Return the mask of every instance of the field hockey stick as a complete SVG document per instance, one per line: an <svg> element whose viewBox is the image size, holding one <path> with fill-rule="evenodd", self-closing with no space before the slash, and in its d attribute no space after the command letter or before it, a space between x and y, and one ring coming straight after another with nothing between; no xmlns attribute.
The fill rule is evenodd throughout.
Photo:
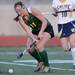
<svg viewBox="0 0 75 75"><path fill-rule="evenodd" d="M57 11L56 13L68 12L73 12L70 10L66 10L62 11ZM72 10L75 11L75 9Z"/></svg>
<svg viewBox="0 0 75 75"><path fill-rule="evenodd" d="M22 52L17 55L17 58L19 59L26 53L24 52L28 52L26 51L30 49L35 46L36 46L36 41L34 41L30 46L30 48L28 49L26 49Z"/></svg>
<svg viewBox="0 0 75 75"><path fill-rule="evenodd" d="M63 30L63 27L61 28L60 32L59 31L57 35L59 37L61 36ZM62 13L62 12L71 12L70 10L65 10L65 11L59 11L55 13ZM73 24L74 27L75 27L75 25ZM73 11L75 11L75 9ZM63 26L63 25L62 26Z"/></svg>
<svg viewBox="0 0 75 75"><path fill-rule="evenodd" d="M75 25L71 20L71 24L72 24L74 28L71 29L72 32L75 32Z"/></svg>
<svg viewBox="0 0 75 75"><path fill-rule="evenodd" d="M63 28L59 31L61 32L58 32L57 36L60 37L62 33L63 29Z"/></svg>
<svg viewBox="0 0 75 75"><path fill-rule="evenodd" d="M60 38L63 31L63 24L61 30L57 33L57 37L59 37Z"/></svg>
<svg viewBox="0 0 75 75"><path fill-rule="evenodd" d="M75 29L75 25L71 20L71 23Z"/></svg>

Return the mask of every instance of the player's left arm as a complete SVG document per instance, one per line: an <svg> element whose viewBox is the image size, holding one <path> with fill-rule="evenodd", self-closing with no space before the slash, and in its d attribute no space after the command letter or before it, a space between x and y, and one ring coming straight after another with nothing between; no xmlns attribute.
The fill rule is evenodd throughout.
<svg viewBox="0 0 75 75"><path fill-rule="evenodd" d="M43 14L38 10L34 8L32 8L32 14L35 16L42 22L42 26L38 36L40 36L44 31L47 26L47 21L44 16L45 15L41 15Z"/></svg>
<svg viewBox="0 0 75 75"><path fill-rule="evenodd" d="M70 11L75 11L75 0L71 0L72 5L70 7Z"/></svg>
<svg viewBox="0 0 75 75"><path fill-rule="evenodd" d="M75 5L72 6L68 9L72 12L73 11L75 11Z"/></svg>

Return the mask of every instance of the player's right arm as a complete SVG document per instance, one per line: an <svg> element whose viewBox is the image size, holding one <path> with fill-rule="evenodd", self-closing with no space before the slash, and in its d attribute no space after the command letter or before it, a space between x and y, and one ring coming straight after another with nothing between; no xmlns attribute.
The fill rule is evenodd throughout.
<svg viewBox="0 0 75 75"><path fill-rule="evenodd" d="M21 16L18 21L20 25L27 34L27 36L31 38L33 41L37 41L34 37L34 36L31 31L30 32L29 26L26 25Z"/></svg>
<svg viewBox="0 0 75 75"><path fill-rule="evenodd" d="M72 6L70 6L69 10L70 8L70 12L71 11L75 10L75 0L71 0L72 4Z"/></svg>
<svg viewBox="0 0 75 75"><path fill-rule="evenodd" d="M57 17L58 16L56 6L56 2L57 1L53 0L51 8L52 14L53 16Z"/></svg>
<svg viewBox="0 0 75 75"><path fill-rule="evenodd" d="M57 12L56 8L52 7L51 6L52 10L51 8L52 14L53 16L57 17L59 15L55 12Z"/></svg>

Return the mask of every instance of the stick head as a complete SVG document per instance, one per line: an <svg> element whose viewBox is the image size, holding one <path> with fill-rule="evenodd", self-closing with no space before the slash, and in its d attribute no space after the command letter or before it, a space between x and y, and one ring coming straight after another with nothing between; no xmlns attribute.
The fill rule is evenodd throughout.
<svg viewBox="0 0 75 75"><path fill-rule="evenodd" d="M17 54L17 58L19 59L22 58L23 54L23 52L21 52Z"/></svg>

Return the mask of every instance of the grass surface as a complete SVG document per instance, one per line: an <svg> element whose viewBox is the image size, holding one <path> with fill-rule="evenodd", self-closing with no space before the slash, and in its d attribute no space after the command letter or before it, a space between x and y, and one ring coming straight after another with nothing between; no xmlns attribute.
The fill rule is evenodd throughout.
<svg viewBox="0 0 75 75"><path fill-rule="evenodd" d="M61 47L53 46L55 47L46 47L45 51L46 49L48 54L50 65L51 71L48 73L38 73L33 71L36 65L36 62L33 57L32 57L27 53L20 59L18 60L16 57L17 53L22 51L26 48L24 47L0 47L0 75L11 75L9 74L8 73L8 69L11 68L15 71L14 72L12 75L75 75L75 70L71 69L73 68L72 63L72 61L71 52L69 52L65 53Z"/></svg>

